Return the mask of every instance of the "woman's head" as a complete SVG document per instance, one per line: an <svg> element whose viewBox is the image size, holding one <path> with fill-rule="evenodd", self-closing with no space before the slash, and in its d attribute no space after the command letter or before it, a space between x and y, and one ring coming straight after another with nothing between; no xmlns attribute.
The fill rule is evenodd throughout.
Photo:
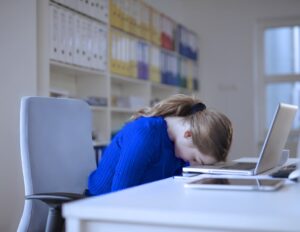
<svg viewBox="0 0 300 232"><path fill-rule="evenodd" d="M225 161L227 157L232 141L232 126L230 120L223 114L211 109L207 109L203 103L197 98L181 94L176 94L158 103L152 107L142 109L135 114L132 118L133 119L143 116L153 116L174 117L178 117L182 118L184 124L188 125L189 129L184 135L186 138L191 137L192 143L189 152L199 153L208 158L212 158L216 161ZM179 144L175 144L178 150L184 145ZM186 143L185 148L189 146Z"/></svg>
<svg viewBox="0 0 300 232"><path fill-rule="evenodd" d="M219 112L210 109L206 109L192 115L186 119L190 123L190 127L192 135L193 144L204 154L215 157L216 161L225 161L227 157L232 141L232 126L230 120L223 114Z"/></svg>

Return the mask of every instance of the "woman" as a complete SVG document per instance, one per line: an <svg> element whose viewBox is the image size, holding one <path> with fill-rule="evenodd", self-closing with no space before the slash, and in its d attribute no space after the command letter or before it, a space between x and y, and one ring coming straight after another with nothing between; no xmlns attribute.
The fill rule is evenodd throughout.
<svg viewBox="0 0 300 232"><path fill-rule="evenodd" d="M186 95L178 94L162 101L151 107L139 110L123 128L119 131L105 151L97 169L89 175L88 187L91 195L99 195L158 180L180 174L182 167L188 165L188 163L211 164L221 161L225 161L232 142L232 126L230 121L224 114L209 109L198 99Z"/></svg>

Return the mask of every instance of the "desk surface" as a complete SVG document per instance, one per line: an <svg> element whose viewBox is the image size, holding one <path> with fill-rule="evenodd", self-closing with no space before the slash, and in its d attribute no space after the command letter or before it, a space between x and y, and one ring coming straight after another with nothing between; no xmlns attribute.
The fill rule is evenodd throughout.
<svg viewBox="0 0 300 232"><path fill-rule="evenodd" d="M136 187L114 193L82 200L64 205L63 210L63 215L68 221L101 222L109 221L112 223L135 223L149 225L155 225L188 228L210 228L214 230L235 230L240 231L245 230L249 231L253 230L268 231L300 231L300 184L295 184L289 183L279 191L271 192L205 190L183 188L184 183L188 180L169 178L167 179Z"/></svg>
<svg viewBox="0 0 300 232"><path fill-rule="evenodd" d="M63 207L63 214L66 219L67 231L73 232L86 231L127 231L134 232L149 231L153 232L182 231L190 232L199 231L274 231L300 231L300 183L297 184L287 181L286 185L278 191L273 192L214 190L205 190L185 188L184 183L202 177L198 176L193 178L183 179L170 178L121 191L97 197L87 199L65 204ZM247 158L240 161L254 161L256 160ZM290 159L287 163L295 162L295 159Z"/></svg>

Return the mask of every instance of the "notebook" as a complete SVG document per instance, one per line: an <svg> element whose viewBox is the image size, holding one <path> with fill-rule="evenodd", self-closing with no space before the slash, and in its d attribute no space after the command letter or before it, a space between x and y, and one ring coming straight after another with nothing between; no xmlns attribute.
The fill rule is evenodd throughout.
<svg viewBox="0 0 300 232"><path fill-rule="evenodd" d="M271 124L260 153L257 163L243 162L225 162L214 165L205 165L191 166L183 167L183 172L204 173L215 174L252 175L256 175L277 167L278 164L281 158L282 151L284 147L286 142L294 119L299 106L282 103L278 104L278 105Z"/></svg>

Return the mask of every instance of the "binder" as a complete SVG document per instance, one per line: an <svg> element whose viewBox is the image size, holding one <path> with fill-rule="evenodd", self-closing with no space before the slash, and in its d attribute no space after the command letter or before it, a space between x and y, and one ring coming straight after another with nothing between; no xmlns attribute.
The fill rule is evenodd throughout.
<svg viewBox="0 0 300 232"><path fill-rule="evenodd" d="M180 70L179 69L180 81L180 86L184 88L188 87L187 86L187 73L186 62L184 58L180 58L179 62L180 62L179 68Z"/></svg>
<svg viewBox="0 0 300 232"><path fill-rule="evenodd" d="M80 12L85 14L85 4L86 6L85 0L77 0L77 7L76 5L77 9L76 10Z"/></svg>
<svg viewBox="0 0 300 232"><path fill-rule="evenodd" d="M178 75L179 77L178 70L178 61L177 56L173 55L171 55L171 84L175 86L179 86L179 79Z"/></svg>
<svg viewBox="0 0 300 232"><path fill-rule="evenodd" d="M101 20L100 13L100 0L88 0L90 1L91 9L91 16L96 19Z"/></svg>
<svg viewBox="0 0 300 232"><path fill-rule="evenodd" d="M122 29L127 32L130 32L129 27L130 29L130 14L129 7L130 9L130 4L129 0L123 0L123 27Z"/></svg>
<svg viewBox="0 0 300 232"><path fill-rule="evenodd" d="M163 48L171 50L171 40L170 25L170 21L164 14L161 18L162 21L161 26L162 24L161 37L161 44Z"/></svg>
<svg viewBox="0 0 300 232"><path fill-rule="evenodd" d="M116 55L117 57L116 52L117 54L116 47L116 35L114 31L112 31L114 30L110 31L110 57L109 55L110 59L110 69L112 73L116 73Z"/></svg>
<svg viewBox="0 0 300 232"><path fill-rule="evenodd" d="M51 5L50 6L50 13L49 11L50 21L50 58L54 60L60 60L59 57L60 45L59 41L60 33L59 35L60 30L59 15L59 9L57 6Z"/></svg>
<svg viewBox="0 0 300 232"><path fill-rule="evenodd" d="M81 41L82 38L81 33L81 27L82 19L81 21L82 16L75 14L74 21L74 37L73 56L73 63L76 65L81 65L81 55L83 51L82 52Z"/></svg>
<svg viewBox="0 0 300 232"><path fill-rule="evenodd" d="M187 61L187 88L192 91L193 89L193 62L191 61Z"/></svg>
<svg viewBox="0 0 300 232"><path fill-rule="evenodd" d="M149 46L145 41L143 44L143 60L144 76L144 80L149 80Z"/></svg>
<svg viewBox="0 0 300 232"><path fill-rule="evenodd" d="M99 49L100 43L98 42L99 28L97 22L92 22L91 34L92 44L92 68L96 69L100 69L100 67L99 63L101 62L100 59L99 55L100 47Z"/></svg>
<svg viewBox="0 0 300 232"><path fill-rule="evenodd" d="M93 39L92 24L94 22L89 19L86 19L86 23L85 34L84 41L86 49L86 53L85 62L84 66L90 68L94 67L93 66L93 62L92 58L93 56L92 45Z"/></svg>
<svg viewBox="0 0 300 232"><path fill-rule="evenodd" d="M132 37L130 38L129 53L130 57L129 66L129 76L135 78L137 78L137 45L137 39L136 39Z"/></svg>
<svg viewBox="0 0 300 232"><path fill-rule="evenodd" d="M150 19L149 12L149 8L144 2L140 2L140 32L140 36L146 40L149 40L149 23Z"/></svg>
<svg viewBox="0 0 300 232"><path fill-rule="evenodd" d="M124 48L125 52L125 76L128 76L126 77L130 76L130 39L128 35L126 33L125 40L125 50Z"/></svg>
<svg viewBox="0 0 300 232"><path fill-rule="evenodd" d="M138 59L139 75L139 79L146 80L150 79L149 78L149 73L148 69L149 57L148 44L141 40L139 42L139 55Z"/></svg>
<svg viewBox="0 0 300 232"><path fill-rule="evenodd" d="M198 91L199 89L199 79L198 66L195 62L193 65L193 90Z"/></svg>
<svg viewBox="0 0 300 232"><path fill-rule="evenodd" d="M168 83L168 69L167 56L166 52L162 51L161 52L161 83L166 84Z"/></svg>
<svg viewBox="0 0 300 232"><path fill-rule="evenodd" d="M67 6L72 9L80 11L80 10L77 4L78 4L79 0L61 0L59 1L64 3L61 3Z"/></svg>
<svg viewBox="0 0 300 232"><path fill-rule="evenodd" d="M99 31L99 36L98 40L96 37L98 43L100 44L100 57L100 69L104 71L107 69L107 60L108 54L107 50L108 44L107 38L108 39L107 31L107 27L105 25L99 24L98 23Z"/></svg>
<svg viewBox="0 0 300 232"><path fill-rule="evenodd" d="M127 76L126 63L126 35L124 33L120 33L120 74L123 76Z"/></svg>
<svg viewBox="0 0 300 232"><path fill-rule="evenodd" d="M197 35L183 26L179 24L178 29L178 46L179 46L178 50L180 54L186 57L195 61L197 61L198 57L198 39Z"/></svg>
<svg viewBox="0 0 300 232"><path fill-rule="evenodd" d="M138 79L143 79L143 54L142 56L143 50L143 45L141 40L139 40L137 46L137 73Z"/></svg>
<svg viewBox="0 0 300 232"><path fill-rule="evenodd" d="M160 35L161 32L160 27L160 16L159 12L154 9L155 8L150 8L150 28L149 30L150 34L150 38L151 42L158 46L162 45L161 44Z"/></svg>
<svg viewBox="0 0 300 232"><path fill-rule="evenodd" d="M137 0L128 0L129 7L128 8L128 14L127 18L129 26L128 31L130 34L134 34L135 21L134 13L135 13L134 5L136 1Z"/></svg>
<svg viewBox="0 0 300 232"><path fill-rule="evenodd" d="M140 4L141 5L140 1L136 0L134 0L133 9L134 24L133 29L133 33L135 36L140 37L141 35L140 31L141 19L141 13L140 6L141 8Z"/></svg>
<svg viewBox="0 0 300 232"><path fill-rule="evenodd" d="M96 19L97 19L103 22L108 23L108 18L109 4L109 0L89 0L89 3L90 1L88 12L89 10L89 15Z"/></svg>
<svg viewBox="0 0 300 232"><path fill-rule="evenodd" d="M123 19L122 3L123 0L115 0L116 6L116 27L120 29L122 29L123 23L122 19Z"/></svg>
<svg viewBox="0 0 300 232"><path fill-rule="evenodd" d="M74 36L74 15L71 11L67 11L66 18L67 18L66 39L66 63L73 64L73 56Z"/></svg>
<svg viewBox="0 0 300 232"><path fill-rule="evenodd" d="M80 48L82 52L81 51L80 58L80 63L79 65L84 67L88 67L88 42L87 44L88 38L88 22L87 18L83 17L81 17L80 30Z"/></svg>
<svg viewBox="0 0 300 232"><path fill-rule="evenodd" d="M59 55L59 60L63 62L66 62L67 58L67 50L66 52L67 46L67 13L65 9L61 8L59 10L59 23L60 25L59 30L60 28L59 37L60 48Z"/></svg>
<svg viewBox="0 0 300 232"><path fill-rule="evenodd" d="M87 15L91 16L90 10L90 6L89 1L83 0L78 1L80 2L79 4L80 6L79 11Z"/></svg>
<svg viewBox="0 0 300 232"><path fill-rule="evenodd" d="M150 66L149 74L149 78L152 82L159 83L160 83L160 51L158 47L154 46L150 46L150 53L149 68Z"/></svg>
<svg viewBox="0 0 300 232"><path fill-rule="evenodd" d="M116 0L110 0L110 21L111 25L117 27L117 9Z"/></svg>

